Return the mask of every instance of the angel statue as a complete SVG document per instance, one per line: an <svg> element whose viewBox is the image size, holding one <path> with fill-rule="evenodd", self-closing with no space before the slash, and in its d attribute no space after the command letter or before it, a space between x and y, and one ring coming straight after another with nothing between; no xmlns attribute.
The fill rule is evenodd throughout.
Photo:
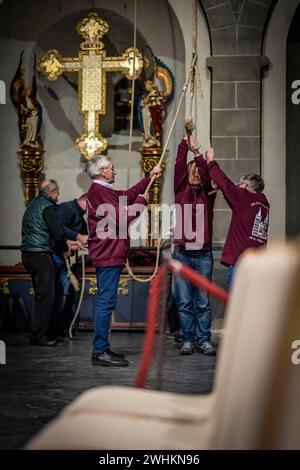
<svg viewBox="0 0 300 470"><path fill-rule="evenodd" d="M18 113L18 120L19 132L21 144L21 148L27 147L40 148L40 144L38 139L42 121L42 109L36 98L37 91L37 87L35 73L33 73L32 86L25 86L23 60L24 51L22 51L17 70L11 85L10 92L12 101Z"/></svg>

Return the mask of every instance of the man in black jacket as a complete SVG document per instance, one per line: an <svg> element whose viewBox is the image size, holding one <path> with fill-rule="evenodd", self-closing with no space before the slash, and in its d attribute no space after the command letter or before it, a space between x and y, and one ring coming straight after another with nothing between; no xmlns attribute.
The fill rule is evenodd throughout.
<svg viewBox="0 0 300 470"><path fill-rule="evenodd" d="M75 298L75 293L74 289L70 287L70 281L67 274L67 269L64 257L61 252L57 251L53 255L53 260L56 271L56 297L55 301L56 329L56 335L60 337L64 335L64 330L68 328L70 322L73 315L72 309ZM82 245L86 245L88 240L87 227L84 217L86 210L86 193L78 198L71 201L61 203L55 208L63 228L64 234L66 238Z"/></svg>
<svg viewBox="0 0 300 470"><path fill-rule="evenodd" d="M44 183L41 191L39 195L31 201L24 214L22 222L22 243L21 247L22 255L22 261L25 268L30 273L35 294L35 310L31 325L32 336L29 343L33 345L50 346L54 346L57 341L49 338L49 328L54 302L54 296L55 272L52 259L52 255L54 248L61 253L67 253L69 249L62 227L57 217L55 208L59 195L59 187L56 181L47 179Z"/></svg>

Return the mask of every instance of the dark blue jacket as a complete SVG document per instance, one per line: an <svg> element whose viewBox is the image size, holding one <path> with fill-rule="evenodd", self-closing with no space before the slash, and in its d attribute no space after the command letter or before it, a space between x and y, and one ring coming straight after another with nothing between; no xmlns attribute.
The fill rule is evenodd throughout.
<svg viewBox="0 0 300 470"><path fill-rule="evenodd" d="M62 222L64 231L65 237L70 240L76 240L78 234L87 234L87 228L86 223L83 217L85 213L78 204L77 199L72 200L74 201L65 202L58 205L56 209L60 220Z"/></svg>

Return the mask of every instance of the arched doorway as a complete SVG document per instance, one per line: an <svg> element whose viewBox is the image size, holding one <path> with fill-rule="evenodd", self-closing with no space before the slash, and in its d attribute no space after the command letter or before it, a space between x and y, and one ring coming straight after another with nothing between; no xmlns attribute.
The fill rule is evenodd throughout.
<svg viewBox="0 0 300 470"><path fill-rule="evenodd" d="M286 236L296 236L300 234L300 195L299 186L300 164L299 138L300 124L300 4L294 15L290 28L287 41L287 79L286 122Z"/></svg>

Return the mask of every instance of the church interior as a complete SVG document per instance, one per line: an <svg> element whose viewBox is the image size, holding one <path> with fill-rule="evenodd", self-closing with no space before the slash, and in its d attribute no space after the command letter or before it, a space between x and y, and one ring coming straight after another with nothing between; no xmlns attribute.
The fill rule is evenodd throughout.
<svg viewBox="0 0 300 470"><path fill-rule="evenodd" d="M45 3L34 0L0 0L0 139L2 146L0 161L0 310L0 450L61 450L299 450L300 334L300 194L299 185L300 161L297 141L300 129L300 0L54 0ZM93 223L104 217L105 195L118 195L137 187L133 202L142 203L142 214L131 223L128 207L129 235L105 245ZM183 200L180 184L185 184L185 196L203 205L202 246L194 251L177 240L178 206ZM49 327L56 337L34 336L32 325L49 310ZM61 223L72 203L80 217L80 228ZM44 276L47 291L41 308L39 281ZM107 326L106 346L100 346L100 323ZM184 313L184 302L192 304L193 314ZM205 274L203 257L210 262L210 272ZM247 246L243 245L247 227L251 227ZM189 320L196 322L191 341ZM104 310L110 314L108 321L99 319ZM94 203L99 193L104 195L96 209ZM66 248L56 251L58 237ZM193 300L185 300L184 284ZM249 202L244 208L239 196ZM206 193L205 174L210 188ZM195 171L201 182L195 183Z"/></svg>

